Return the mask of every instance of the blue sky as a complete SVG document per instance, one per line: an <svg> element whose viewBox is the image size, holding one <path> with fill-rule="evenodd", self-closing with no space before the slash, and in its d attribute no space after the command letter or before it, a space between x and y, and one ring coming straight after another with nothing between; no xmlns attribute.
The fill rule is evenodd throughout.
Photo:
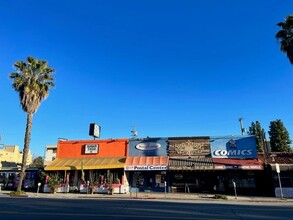
<svg viewBox="0 0 293 220"><path fill-rule="evenodd" d="M139 1L55 0L18 0L8 1L0 0L0 102L0 131L2 145L18 145L22 150L25 129L26 115L21 109L17 93L12 89L9 74L14 71L13 63L19 60L25 60L27 56L47 60L50 66L55 69L56 86L37 111L34 117L30 148L34 156L44 156L45 145L55 145L59 137L75 140L93 139L88 134L89 124L94 122L102 126L101 139L131 137L131 131L135 125L139 137L202 136L241 135L239 120L241 116L246 129L254 121L258 120L267 132L271 120L281 119L293 140L293 120L291 110L293 106L293 68L285 55L280 52L278 44L274 37L279 28L276 24L292 12L293 5L292 0L195 0L177 1L143 0Z"/></svg>

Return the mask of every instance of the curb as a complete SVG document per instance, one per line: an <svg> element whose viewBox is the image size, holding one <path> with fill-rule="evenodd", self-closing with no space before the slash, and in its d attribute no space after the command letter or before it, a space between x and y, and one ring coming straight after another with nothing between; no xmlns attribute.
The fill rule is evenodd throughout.
<svg viewBox="0 0 293 220"><path fill-rule="evenodd" d="M62 199L120 199L143 200L178 200L199 201L222 202L237 202L269 203L293 203L293 199L289 199L285 198L284 199L273 197L268 197L264 198L260 197L239 197L235 198L234 196L227 196L227 200L225 199L218 199L214 198L214 195L182 194L178 195L170 194L164 195L166 194L156 194L158 195L150 194L143 194L136 196L125 194L110 195L104 194L76 194L58 193L54 194L40 193L33 193L29 192L25 198L39 198ZM10 192L6 192L0 191L0 197L11 197ZM19 196L13 196L19 198Z"/></svg>

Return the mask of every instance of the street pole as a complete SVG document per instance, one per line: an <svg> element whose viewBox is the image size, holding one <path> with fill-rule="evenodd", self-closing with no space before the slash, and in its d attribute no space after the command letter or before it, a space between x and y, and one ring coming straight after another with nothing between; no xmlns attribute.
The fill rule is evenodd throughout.
<svg viewBox="0 0 293 220"><path fill-rule="evenodd" d="M283 199L283 192L281 183L280 174L280 168L278 163L276 163L275 166L276 166L276 170L278 177L280 191L281 195L281 199Z"/></svg>
<svg viewBox="0 0 293 220"><path fill-rule="evenodd" d="M239 118L240 126L241 130L241 134L244 135L245 131L245 129L243 125L243 118Z"/></svg>
<svg viewBox="0 0 293 220"><path fill-rule="evenodd" d="M39 193L39 188L40 190L41 183L40 182L36 185L38 185L37 189L37 193ZM1 189L1 188L0 187L0 189Z"/></svg>
<svg viewBox="0 0 293 220"><path fill-rule="evenodd" d="M236 184L232 179L233 187L234 187L235 199L237 199L237 193L236 188Z"/></svg>
<svg viewBox="0 0 293 220"><path fill-rule="evenodd" d="M165 181L164 180L165 193L165 199L167 195L166 189L167 187L167 182Z"/></svg>

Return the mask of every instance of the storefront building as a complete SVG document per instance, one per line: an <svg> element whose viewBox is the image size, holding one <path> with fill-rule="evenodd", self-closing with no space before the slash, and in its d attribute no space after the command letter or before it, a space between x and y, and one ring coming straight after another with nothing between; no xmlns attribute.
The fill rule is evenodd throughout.
<svg viewBox="0 0 293 220"><path fill-rule="evenodd" d="M243 136L223 136L217 137L203 136L195 137L143 138L96 140L88 140L68 141L60 140L57 145L56 159L46 166L45 170L48 174L46 181L47 191L50 191L50 174L58 174L60 184L57 191L60 192L107 193L110 187L116 193L139 192L137 191L179 192L192 193L201 192L224 193L233 193L236 186L239 194L262 192L268 192L263 185L265 180L267 180L262 160L258 159L256 148L255 136Z"/></svg>
<svg viewBox="0 0 293 220"><path fill-rule="evenodd" d="M181 192L190 193L208 191L213 187L214 172L214 168L211 156L210 147L210 138L206 136L202 137L178 137L168 138L169 165L170 187L170 192Z"/></svg>
<svg viewBox="0 0 293 220"><path fill-rule="evenodd" d="M0 171L0 191L1 189L10 190L16 190L18 185L21 171L20 167L14 166L15 167L10 167L6 166L12 163L7 162L9 163L1 162L5 165ZM33 167L29 167L25 170L25 174L23 182L22 188L26 190L32 190L37 188L37 185L40 180L39 178L41 170L37 168Z"/></svg>
<svg viewBox="0 0 293 220"><path fill-rule="evenodd" d="M192 192L232 193L233 193L236 186L239 193L255 193L261 186L261 181L263 173L263 164L257 157L256 145L254 136L225 136L215 137L206 136L202 137L184 137L168 138L169 170L171 192L183 192L187 193Z"/></svg>
<svg viewBox="0 0 293 220"><path fill-rule="evenodd" d="M46 166L45 170L48 174L46 179L44 191L50 191L52 187L50 187L50 180L56 179L60 182L58 187L57 192L67 192L100 193L106 193L110 190L115 193L126 193L128 189L128 184L124 174L124 166L127 153L128 139L108 139L106 140L74 140L66 141L62 140L58 141L56 159Z"/></svg>
<svg viewBox="0 0 293 220"><path fill-rule="evenodd" d="M164 191L167 186L168 182L167 175L168 166L167 145L167 138L144 138L140 139L129 139L129 153L124 167L125 171L129 184L130 189L132 192L143 191Z"/></svg>
<svg viewBox="0 0 293 220"><path fill-rule="evenodd" d="M249 135L243 136L232 136L212 137L210 138L211 148L211 155L214 166L215 174L214 190L220 192L230 193L234 193L235 188L237 188L238 193L245 194L255 194L263 191L261 181L263 174L264 167L262 161L258 160L256 147L255 136Z"/></svg>
<svg viewBox="0 0 293 220"><path fill-rule="evenodd" d="M293 153L285 152L270 152L270 154L266 155L264 159L264 154L260 154L259 157L265 160L267 168L267 173L271 174L269 179L268 177L267 180L266 185L267 185L271 186L272 190L272 195L278 197L289 198L293 198Z"/></svg>

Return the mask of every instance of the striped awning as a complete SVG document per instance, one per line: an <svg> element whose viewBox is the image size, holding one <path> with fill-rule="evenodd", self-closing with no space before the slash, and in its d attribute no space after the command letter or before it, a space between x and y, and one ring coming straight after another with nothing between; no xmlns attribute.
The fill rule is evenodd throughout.
<svg viewBox="0 0 293 220"><path fill-rule="evenodd" d="M147 170L167 170L168 168L168 161L169 157L167 156L134 156L132 157L127 157L125 164L125 170L127 171L142 170L140 171Z"/></svg>
<svg viewBox="0 0 293 220"><path fill-rule="evenodd" d="M185 158L179 157L177 158L169 158L169 170L213 170L214 168L212 158L191 158L187 157Z"/></svg>
<svg viewBox="0 0 293 220"><path fill-rule="evenodd" d="M127 159L124 157L102 157L100 158L58 158L53 161L46 166L45 169L46 171L65 170L80 170L85 169L83 170L102 169L103 169L124 168L125 160Z"/></svg>

